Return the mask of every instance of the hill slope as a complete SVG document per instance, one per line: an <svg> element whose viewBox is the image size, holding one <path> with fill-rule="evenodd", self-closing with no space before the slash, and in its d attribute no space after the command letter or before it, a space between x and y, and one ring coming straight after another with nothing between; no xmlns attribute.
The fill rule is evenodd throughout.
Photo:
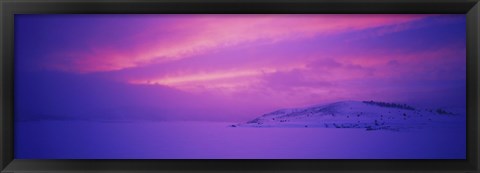
<svg viewBox="0 0 480 173"><path fill-rule="evenodd" d="M282 109L266 114L247 122L234 125L231 127L298 127L309 128L313 127L330 128L363 128L367 130L391 130L398 131L404 129L441 127L460 126L464 125L465 119L465 115L460 115L440 109L421 109L403 104L398 104L381 102L367 101L344 101L323 105L312 106L304 108Z"/></svg>

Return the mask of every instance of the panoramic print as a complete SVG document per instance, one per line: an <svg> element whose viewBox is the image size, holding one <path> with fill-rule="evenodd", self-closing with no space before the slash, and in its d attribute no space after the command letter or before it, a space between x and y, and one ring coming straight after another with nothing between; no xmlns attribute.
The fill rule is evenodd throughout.
<svg viewBox="0 0 480 173"><path fill-rule="evenodd" d="M466 15L430 14L232 14L78 15L74 14L36 15L15 15L15 68L14 153L16 159L466 159Z"/></svg>

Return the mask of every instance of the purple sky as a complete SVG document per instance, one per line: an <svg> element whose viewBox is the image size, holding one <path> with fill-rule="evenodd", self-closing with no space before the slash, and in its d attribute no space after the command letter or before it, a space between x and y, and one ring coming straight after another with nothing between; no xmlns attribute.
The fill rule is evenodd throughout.
<svg viewBox="0 0 480 173"><path fill-rule="evenodd" d="M399 15L17 15L15 23L16 59L15 88L16 116L21 119L64 118L87 119L148 119L173 120L243 121L280 108L304 106L342 100L373 100L399 102L432 107L465 106L466 56L465 15Z"/></svg>

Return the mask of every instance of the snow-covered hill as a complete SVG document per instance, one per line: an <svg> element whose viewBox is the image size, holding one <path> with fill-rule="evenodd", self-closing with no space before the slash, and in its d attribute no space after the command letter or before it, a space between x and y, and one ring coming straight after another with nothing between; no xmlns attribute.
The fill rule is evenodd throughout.
<svg viewBox="0 0 480 173"><path fill-rule="evenodd" d="M262 116L247 122L231 125L231 127L294 127L311 128L315 127L328 128L363 128L367 130L392 130L397 131L405 129L420 128L451 127L465 126L465 115L440 109L432 109L418 108L403 104L390 103L370 101L345 101L322 105L318 105L304 108L282 109L262 115Z"/></svg>

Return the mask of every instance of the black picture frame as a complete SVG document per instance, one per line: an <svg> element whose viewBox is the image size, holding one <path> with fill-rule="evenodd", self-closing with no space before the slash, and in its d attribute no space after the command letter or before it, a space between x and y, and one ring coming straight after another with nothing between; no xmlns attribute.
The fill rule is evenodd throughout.
<svg viewBox="0 0 480 173"><path fill-rule="evenodd" d="M0 68L0 95L1 99L0 132L0 169L2 173L19 172L84 172L88 171L149 172L265 172L412 172L479 172L479 156L479 104L480 92L478 76L479 72L480 11L479 0L438 0L434 1L426 0L101 0L97 1L85 0L0 0L1 37L0 48L1 55ZM326 13L339 14L393 13L432 14L444 13L453 14L466 14L467 18L467 159L463 160L30 160L14 159L13 153L14 149L13 140L14 135L13 124L13 91L14 45L14 14L122 14L124 13L133 14L165 13L174 14L186 13L193 14L207 13L212 14L244 14L248 13L261 14L273 13L306 14Z"/></svg>

